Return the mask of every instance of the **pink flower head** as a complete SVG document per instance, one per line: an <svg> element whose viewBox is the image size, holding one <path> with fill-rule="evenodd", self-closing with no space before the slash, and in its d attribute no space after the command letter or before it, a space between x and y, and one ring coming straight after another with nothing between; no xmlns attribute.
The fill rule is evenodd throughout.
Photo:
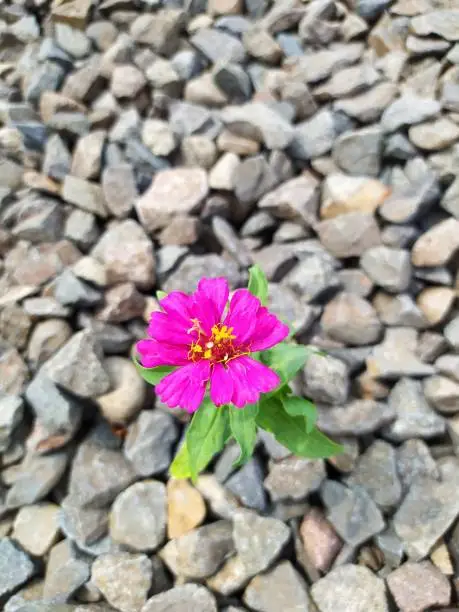
<svg viewBox="0 0 459 612"><path fill-rule="evenodd" d="M261 305L260 301L245 288L235 291L228 306L229 288L225 278L204 278L199 282L197 290L191 296L181 292L172 292L160 301L162 311L152 313L148 329L149 338L136 343L140 362L146 368L161 366L177 366L176 370L164 377L156 387L156 393L163 402L170 407L179 407L191 413L198 410L210 381L210 399L218 406L231 403L239 408L258 401L260 394L272 391L280 384L280 378L273 370L249 356L252 353L270 348L283 340L288 334L288 327Z"/></svg>

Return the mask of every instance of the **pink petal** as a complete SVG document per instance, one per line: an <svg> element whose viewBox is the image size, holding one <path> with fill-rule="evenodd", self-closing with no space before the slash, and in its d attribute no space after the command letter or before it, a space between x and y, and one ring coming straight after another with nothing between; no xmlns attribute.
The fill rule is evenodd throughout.
<svg viewBox="0 0 459 612"><path fill-rule="evenodd" d="M220 363L214 365L211 374L211 378L210 395L211 399L216 406L220 406L230 402L233 394L233 377L228 369Z"/></svg>
<svg viewBox="0 0 459 612"><path fill-rule="evenodd" d="M275 315L270 313L265 307L259 309L254 333L250 339L250 347L252 352L268 349L282 341L288 336L289 332L288 326L281 322Z"/></svg>
<svg viewBox="0 0 459 612"><path fill-rule="evenodd" d="M169 344L189 346L193 340L193 338L188 332L187 324L186 324L174 315L170 315L158 311L151 314L148 330L149 336L159 342L164 342ZM188 325L191 326L191 321Z"/></svg>
<svg viewBox="0 0 459 612"><path fill-rule="evenodd" d="M233 360L228 363L228 367L233 379L233 392L232 403L238 407L257 402L261 393L267 393L273 391L280 383L280 378L272 369L249 357L243 356Z"/></svg>
<svg viewBox="0 0 459 612"><path fill-rule="evenodd" d="M193 301L191 296L179 291L173 291L159 301L161 307L168 315L180 320L185 327L191 319L191 310Z"/></svg>
<svg viewBox="0 0 459 612"><path fill-rule="evenodd" d="M189 362L188 355L188 347L170 345L156 342L155 340L145 339L140 341L136 345L136 349L139 355L139 361L143 367L150 368L160 366L178 366L185 365Z"/></svg>
<svg viewBox="0 0 459 612"><path fill-rule="evenodd" d="M199 282L197 291L193 295L193 305L192 310L193 318L197 318L206 336L211 336L211 328L216 324L220 323L227 300L228 300L229 290L228 284L225 278L208 278L203 279Z"/></svg>
<svg viewBox="0 0 459 612"><path fill-rule="evenodd" d="M204 360L196 363L191 363L173 372L162 379L155 389L156 393L161 400L171 408L175 407L179 407L191 413L196 411L204 398L206 388L206 384L210 376L210 365L208 361Z"/></svg>
<svg viewBox="0 0 459 612"><path fill-rule="evenodd" d="M238 289L233 295L229 307L228 313L223 324L233 328L233 332L236 337L236 343L244 344L248 342L254 332L256 324L256 318L257 312L261 306L259 299L254 296L246 289Z"/></svg>
<svg viewBox="0 0 459 612"><path fill-rule="evenodd" d="M229 288L227 280L223 277L217 278L204 278L199 281L197 293L205 295L211 304L214 310L215 322L220 322L226 305L228 301L229 293Z"/></svg>

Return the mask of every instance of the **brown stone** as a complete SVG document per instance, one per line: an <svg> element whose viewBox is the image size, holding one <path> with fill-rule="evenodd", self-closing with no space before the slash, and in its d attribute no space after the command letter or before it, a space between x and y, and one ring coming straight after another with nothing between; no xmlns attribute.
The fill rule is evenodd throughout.
<svg viewBox="0 0 459 612"><path fill-rule="evenodd" d="M459 220L453 218L449 218L431 227L428 231L421 235L415 243L412 250L412 262L415 266L430 267L441 266L449 262L449 261L459 247Z"/></svg>
<svg viewBox="0 0 459 612"><path fill-rule="evenodd" d="M448 605L451 600L451 587L447 578L429 561L423 561L419 563L408 562L395 570L387 577L387 583L390 591L401 611L402 612L422 612L434 606Z"/></svg>
<svg viewBox="0 0 459 612"><path fill-rule="evenodd" d="M320 510L316 508L312 508L305 516L301 524L300 532L305 552L309 560L318 571L325 572L328 570L342 547L343 543L331 524L324 516Z"/></svg>
<svg viewBox="0 0 459 612"><path fill-rule="evenodd" d="M199 211L201 205L208 192L207 173L200 168L175 168L161 171L156 174L150 187L136 203L136 209L142 224L149 231L166 227L172 218L179 214L189 214Z"/></svg>
<svg viewBox="0 0 459 612"><path fill-rule="evenodd" d="M170 479L167 484L168 525L168 538L171 539L179 537L202 524L206 515L206 508L204 500L200 492L185 480L178 480Z"/></svg>

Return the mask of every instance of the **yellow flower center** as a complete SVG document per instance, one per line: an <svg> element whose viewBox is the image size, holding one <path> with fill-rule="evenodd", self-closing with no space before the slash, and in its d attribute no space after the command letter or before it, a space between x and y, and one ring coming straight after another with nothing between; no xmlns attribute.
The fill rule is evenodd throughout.
<svg viewBox="0 0 459 612"><path fill-rule="evenodd" d="M193 320L193 325L192 330L198 331L198 339L190 345L189 358L193 361L197 361L201 359L205 359L214 362L226 362L234 356L235 352L232 342L236 337L233 333L233 328L225 325L218 324L213 326L211 330L211 337L202 337L202 329L199 321Z"/></svg>

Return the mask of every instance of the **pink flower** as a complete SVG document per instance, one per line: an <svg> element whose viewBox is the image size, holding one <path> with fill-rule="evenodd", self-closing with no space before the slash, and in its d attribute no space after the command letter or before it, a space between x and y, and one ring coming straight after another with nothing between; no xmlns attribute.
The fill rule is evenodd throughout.
<svg viewBox="0 0 459 612"><path fill-rule="evenodd" d="M227 308L229 288L225 278L204 278L199 282L197 290L191 295L180 292L172 292L160 301L162 312L152 313L148 329L149 338L136 343L140 362L146 368L161 366L177 366L176 370L166 376L156 387L156 393L168 407L180 407L190 412L196 412L202 401L210 381L210 399L218 406L231 403L239 408L258 401L260 394L274 390L281 383L277 373L251 357L252 353L270 348L283 340L288 334L288 327L272 314L246 288L235 291Z"/></svg>

